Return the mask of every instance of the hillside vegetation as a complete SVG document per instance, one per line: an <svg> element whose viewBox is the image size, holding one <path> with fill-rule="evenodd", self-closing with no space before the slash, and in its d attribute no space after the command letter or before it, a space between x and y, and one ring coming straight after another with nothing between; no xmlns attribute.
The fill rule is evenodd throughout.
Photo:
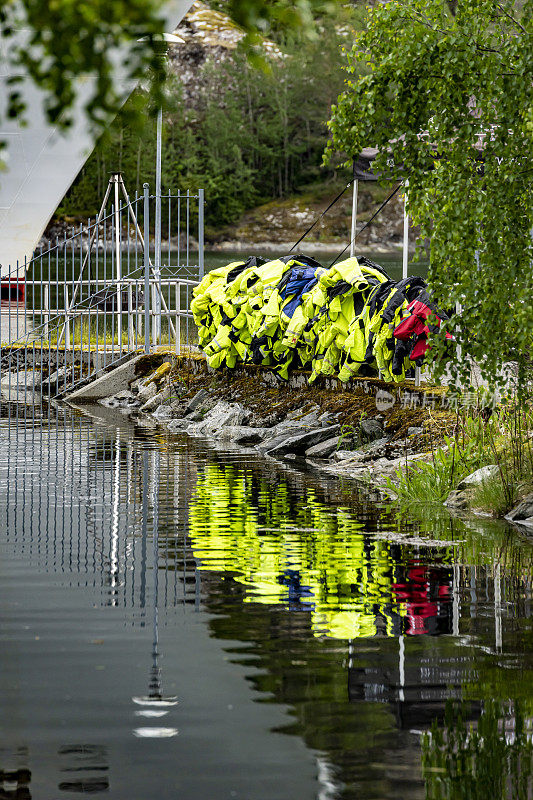
<svg viewBox="0 0 533 800"><path fill-rule="evenodd" d="M362 12L358 6L338 7L333 18L321 20L319 37L311 39L293 34L265 44L264 53L267 70L252 66L240 47L240 31L221 13L197 2L177 32L186 40L169 54L169 75L164 123L162 190L203 186L206 194L206 222L208 239L219 240L247 211L266 203L300 195L304 202L303 215L333 197L350 176L335 163L322 167L322 156L328 136L327 123L332 107L344 85L343 47L350 47L355 31L362 26ZM130 193L140 192L144 181L155 184L155 120L149 117L142 131L130 128L128 110L141 99L142 90L138 91L102 138L58 209L59 218L83 218L97 214L111 171L121 171ZM321 238L336 240L335 223L330 231L322 228Z"/></svg>

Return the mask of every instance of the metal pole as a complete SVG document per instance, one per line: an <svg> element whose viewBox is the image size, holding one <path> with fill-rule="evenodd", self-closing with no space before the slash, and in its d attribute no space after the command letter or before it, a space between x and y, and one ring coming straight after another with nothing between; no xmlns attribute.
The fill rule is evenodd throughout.
<svg viewBox="0 0 533 800"><path fill-rule="evenodd" d="M354 180L353 185L352 210L351 228L350 251L350 257L354 257L355 253L355 238L356 234L357 214L358 190L358 180Z"/></svg>
<svg viewBox="0 0 533 800"><path fill-rule="evenodd" d="M150 270L149 247L149 186L146 182L143 186L144 198L144 303L145 307L144 311L145 315L145 353L150 353Z"/></svg>
<svg viewBox="0 0 533 800"><path fill-rule="evenodd" d="M403 264L402 277L407 279L408 271L408 258L409 236L409 220L406 208L406 194L408 187L408 180L406 180L404 185L405 189L404 194L404 213L403 236Z"/></svg>
<svg viewBox="0 0 533 800"><path fill-rule="evenodd" d="M116 297L118 316L118 338L119 352L121 351L122 343L122 313L121 282L121 263L120 228L119 199L119 177L117 173L113 173L114 190L115 242L115 253Z"/></svg>
<svg viewBox="0 0 533 800"><path fill-rule="evenodd" d="M158 109L157 120L156 148L155 203L155 242L154 265L154 276L158 283L158 290L154 294L154 337L157 343L160 339L161 327L161 295L160 291L161 265L161 182L162 160L162 108Z"/></svg>
<svg viewBox="0 0 533 800"><path fill-rule="evenodd" d="M199 192L198 229L198 243L199 253L198 257L199 267L199 280L201 281L204 276L204 189L200 187Z"/></svg>
<svg viewBox="0 0 533 800"><path fill-rule="evenodd" d="M402 278L406 279L408 275L409 249L409 219L407 211L407 201L406 194L408 187L408 180L406 180L404 186L404 209L403 232L402 272ZM420 386L420 368L415 365L415 386Z"/></svg>

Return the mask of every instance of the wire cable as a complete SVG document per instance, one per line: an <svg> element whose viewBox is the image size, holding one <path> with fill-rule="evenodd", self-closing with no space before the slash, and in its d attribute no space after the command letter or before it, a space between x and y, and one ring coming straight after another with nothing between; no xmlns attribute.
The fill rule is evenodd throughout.
<svg viewBox="0 0 533 800"><path fill-rule="evenodd" d="M339 259L346 251L350 247L352 243L371 223L375 218L400 189L403 184L399 184L394 190L386 199L377 210L370 219L356 234L341 252L337 256L334 260L329 266L330 269Z"/></svg>
<svg viewBox="0 0 533 800"><path fill-rule="evenodd" d="M355 178L352 178L341 191L327 207L317 218L312 224L302 235L294 245L290 248L289 253L293 251L323 217L332 207L343 195L346 191L352 184Z"/></svg>

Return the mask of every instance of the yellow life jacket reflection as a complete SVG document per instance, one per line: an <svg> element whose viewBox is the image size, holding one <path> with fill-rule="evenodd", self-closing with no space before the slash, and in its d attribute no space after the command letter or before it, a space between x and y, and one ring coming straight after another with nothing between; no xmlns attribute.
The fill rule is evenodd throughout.
<svg viewBox="0 0 533 800"><path fill-rule="evenodd" d="M225 572L245 587L244 601L309 610L314 635L344 639L377 635L392 635L399 632L393 625L403 613L397 602L393 588L393 563L388 542L366 540L361 530L363 525L348 508L327 506L318 501L313 490L309 488L296 504L282 480L273 486L233 466L208 465L198 480L189 511L190 542L195 556L204 570Z"/></svg>

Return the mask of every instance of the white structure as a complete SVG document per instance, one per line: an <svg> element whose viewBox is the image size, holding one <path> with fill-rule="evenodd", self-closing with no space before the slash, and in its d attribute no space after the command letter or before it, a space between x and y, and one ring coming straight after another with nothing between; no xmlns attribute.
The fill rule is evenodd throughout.
<svg viewBox="0 0 533 800"><path fill-rule="evenodd" d="M86 100L92 95L96 78L88 76L78 81L78 100L72 113L73 124L68 132L61 131L47 122L43 109L44 94L28 79L20 86L27 106L26 116L28 124L24 128L20 122L5 120L5 79L16 72L11 66L5 39L0 41L0 76L2 91L0 98L0 138L7 146L3 156L7 163L7 170L0 173L0 275L4 277L19 263L21 267L19 274L23 273L25 259L29 260L52 215L89 155L94 145L94 137L88 126L83 109ZM166 27L172 30L176 27L192 5L192 0L166 0L163 6ZM121 86L125 100L134 87L124 79L119 66L121 59L117 59L116 84ZM16 36L25 37L25 30L19 30Z"/></svg>

